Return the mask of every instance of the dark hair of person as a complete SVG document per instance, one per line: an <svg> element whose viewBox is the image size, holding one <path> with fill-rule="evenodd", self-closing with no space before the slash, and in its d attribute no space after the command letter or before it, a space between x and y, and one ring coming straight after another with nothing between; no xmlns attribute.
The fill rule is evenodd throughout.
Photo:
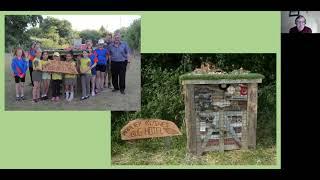
<svg viewBox="0 0 320 180"><path fill-rule="evenodd" d="M66 55L69 54L72 56L73 56L73 51L68 51L66 54Z"/></svg>
<svg viewBox="0 0 320 180"><path fill-rule="evenodd" d="M298 15L295 20L295 24L296 23L298 19L303 18L304 18L304 23L306 23L306 18L304 16L300 15Z"/></svg>
<svg viewBox="0 0 320 180"><path fill-rule="evenodd" d="M44 52L45 53L47 53L49 55L48 51L43 51L41 55L41 59L43 59Z"/></svg>
<svg viewBox="0 0 320 180"><path fill-rule="evenodd" d="M38 43L35 41L34 40L31 44L31 48L35 48L33 47Z"/></svg>

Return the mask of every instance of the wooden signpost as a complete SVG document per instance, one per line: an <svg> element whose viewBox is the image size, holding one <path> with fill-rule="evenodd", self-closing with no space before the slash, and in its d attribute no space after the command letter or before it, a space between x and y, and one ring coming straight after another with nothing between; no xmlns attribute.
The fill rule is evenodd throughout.
<svg viewBox="0 0 320 180"><path fill-rule="evenodd" d="M146 138L163 137L182 135L178 128L173 122L165 120L155 119L136 119L131 121L121 129L121 139L123 140L142 139Z"/></svg>
<svg viewBox="0 0 320 180"><path fill-rule="evenodd" d="M78 74L76 67L70 62L62 61L49 60L47 64L43 65L43 67L42 71L47 72L65 73L66 74Z"/></svg>

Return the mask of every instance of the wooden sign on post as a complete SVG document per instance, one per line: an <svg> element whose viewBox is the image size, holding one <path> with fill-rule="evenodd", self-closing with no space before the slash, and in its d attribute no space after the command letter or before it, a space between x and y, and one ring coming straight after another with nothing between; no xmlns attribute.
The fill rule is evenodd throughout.
<svg viewBox="0 0 320 180"><path fill-rule="evenodd" d="M47 64L43 65L43 67L42 71L49 72L63 73L68 74L78 74L76 67L70 62L62 61L49 60Z"/></svg>
<svg viewBox="0 0 320 180"><path fill-rule="evenodd" d="M121 139L124 140L140 139L158 137L164 137L171 136L182 135L178 128L173 122L165 120L155 119L137 119L131 121L121 129Z"/></svg>

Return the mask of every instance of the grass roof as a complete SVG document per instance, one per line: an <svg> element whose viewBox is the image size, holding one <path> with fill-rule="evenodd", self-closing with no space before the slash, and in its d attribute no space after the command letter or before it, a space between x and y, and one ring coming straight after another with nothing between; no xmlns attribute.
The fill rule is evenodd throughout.
<svg viewBox="0 0 320 180"><path fill-rule="evenodd" d="M248 79L262 79L265 77L261 74L257 73L237 73L239 74L233 73L216 74L200 73L196 73L192 72L190 73L184 74L180 76L180 81L185 80L218 80L225 79L229 80Z"/></svg>

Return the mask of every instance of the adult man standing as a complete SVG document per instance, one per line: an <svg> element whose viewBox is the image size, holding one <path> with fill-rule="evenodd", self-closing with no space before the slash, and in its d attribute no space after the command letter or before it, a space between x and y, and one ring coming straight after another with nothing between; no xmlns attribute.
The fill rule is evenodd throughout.
<svg viewBox="0 0 320 180"><path fill-rule="evenodd" d="M295 19L295 22L296 26L290 29L289 33L312 33L312 32L311 28L310 28L304 25L306 25L306 20L304 16L300 15Z"/></svg>
<svg viewBox="0 0 320 180"><path fill-rule="evenodd" d="M120 90L121 94L125 94L125 85L126 69L127 63L130 63L129 56L130 50L126 42L120 40L120 32L116 32L114 36L114 41L109 47L110 55L111 59L111 63L112 83L114 88L111 92L115 92Z"/></svg>

